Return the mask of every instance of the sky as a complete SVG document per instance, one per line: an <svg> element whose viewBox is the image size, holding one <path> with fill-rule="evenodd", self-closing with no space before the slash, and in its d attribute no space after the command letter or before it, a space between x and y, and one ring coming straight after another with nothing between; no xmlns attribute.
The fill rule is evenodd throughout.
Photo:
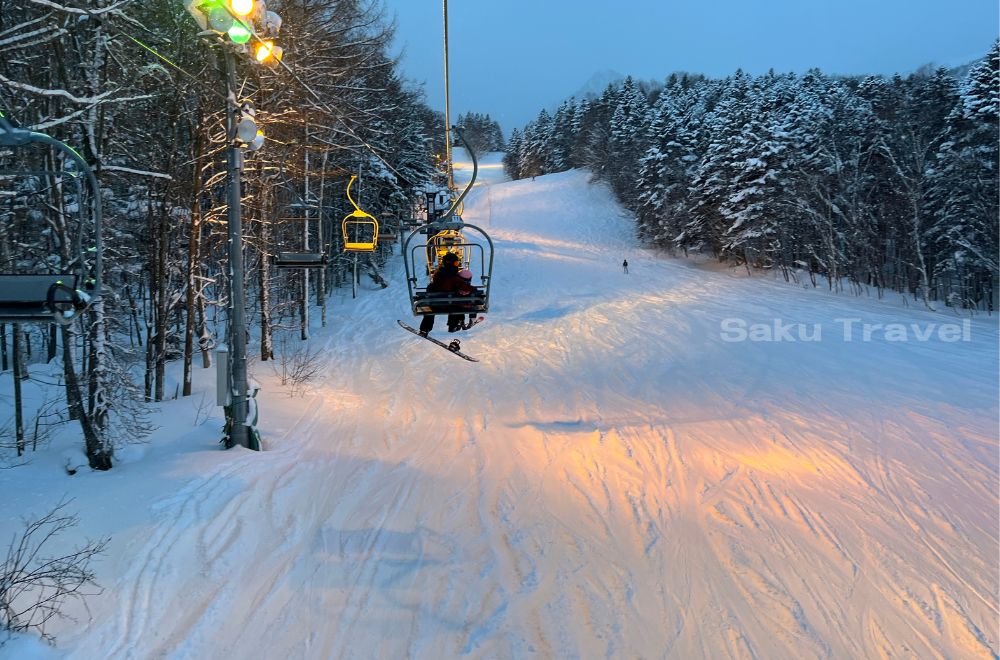
<svg viewBox="0 0 1000 660"><path fill-rule="evenodd" d="M996 0L676 0L495 0L450 0L449 25L452 123L461 112L487 113L499 121L506 134L534 118L542 107L553 107L582 88L595 76L606 83L608 72L660 81L676 70L723 78L739 68L755 75L769 70L802 72L815 66L831 74L908 73L928 63L956 66L983 57L1000 32L1000 11ZM444 111L442 2L438 0L383 0L388 13L397 17L397 31L393 54L402 55L402 75L424 85L429 105Z"/></svg>

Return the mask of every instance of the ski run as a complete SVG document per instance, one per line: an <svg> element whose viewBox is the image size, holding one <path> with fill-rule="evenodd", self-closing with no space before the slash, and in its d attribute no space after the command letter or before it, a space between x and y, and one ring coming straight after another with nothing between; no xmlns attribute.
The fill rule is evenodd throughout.
<svg viewBox="0 0 1000 660"><path fill-rule="evenodd" d="M48 627L58 645L46 651L20 639L0 649L5 657L132 658L992 658L998 657L997 328L994 317L927 310L894 294L854 296L659 254L634 241L631 223L606 189L580 170L508 183L493 153L466 204L465 220L489 231L497 246L490 320L461 335L463 349L481 361L471 364L400 329L396 318L412 325L399 251L386 266L387 290L365 281L356 300L340 289L331 300L328 328L315 323L309 347L324 364L304 393L289 393L269 363L253 363L265 451L219 451L221 409L214 407L214 369L200 373L195 396L161 404L152 441L124 449L113 471L64 473L81 441L65 438L66 452L39 452L31 465L0 471L0 491L8 513L0 527L6 539L21 528L16 515L42 514L64 498L83 523L57 542L67 547L105 535L112 543L95 565L103 591ZM451 339L440 318L432 337Z"/></svg>

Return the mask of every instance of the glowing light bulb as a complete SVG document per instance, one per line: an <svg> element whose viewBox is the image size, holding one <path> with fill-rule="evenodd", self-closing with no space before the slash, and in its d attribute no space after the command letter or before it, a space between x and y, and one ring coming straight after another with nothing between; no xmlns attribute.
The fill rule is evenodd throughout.
<svg viewBox="0 0 1000 660"><path fill-rule="evenodd" d="M263 62L274 55L274 48L273 41L268 40L259 44L256 51L256 58L258 62Z"/></svg>
<svg viewBox="0 0 1000 660"><path fill-rule="evenodd" d="M238 16L246 16L253 12L254 8L254 0L230 0L230 6L234 14Z"/></svg>
<svg viewBox="0 0 1000 660"><path fill-rule="evenodd" d="M233 25L228 31L227 33L229 37L234 43L243 44L249 41L251 37L251 33L247 26L237 21Z"/></svg>

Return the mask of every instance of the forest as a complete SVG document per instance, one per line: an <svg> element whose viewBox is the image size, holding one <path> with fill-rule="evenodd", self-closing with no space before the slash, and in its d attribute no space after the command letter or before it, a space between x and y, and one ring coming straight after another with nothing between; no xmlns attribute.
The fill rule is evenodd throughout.
<svg viewBox="0 0 1000 660"><path fill-rule="evenodd" d="M722 80L683 74L671 75L664 84L642 84L630 77L595 98L567 99L553 113L543 109L534 121L511 133L504 163L510 177L517 179L584 166L610 185L619 201L634 213L639 239L670 251L705 251L733 264L779 271L785 279L800 278L835 289L898 291L926 306L993 311L998 303L998 116L1000 112L997 46L960 77L943 68L904 76L832 77L813 69L802 75L773 73L755 77L739 71Z"/></svg>
<svg viewBox="0 0 1000 660"><path fill-rule="evenodd" d="M841 78L820 73L749 75L740 71L722 80L676 73L660 85L627 79L595 98L569 99L505 139L491 115L468 112L455 121L478 151L506 150L505 167L514 180L579 167L606 183L634 217L641 242L673 252L703 251L733 263L839 288L903 292L923 306L992 311L997 303L998 52L997 47L959 76L943 69L893 77ZM211 367L228 318L227 221L227 99L222 48L203 37L182 2L166 0L139 3L92 0L85 9L48 0L0 3L0 113L14 125L45 133L75 147L97 173L104 206L103 293L77 323L44 325L0 323L0 370L14 373L16 416L0 421L3 449L18 458L39 444L47 425L79 422L91 468L111 468L115 447L146 435L148 403L191 394L193 369ZM379 2L288 0L281 2L283 65L264 67L248 55L236 58L239 103L251 103L267 137L260 151L247 151L241 179L248 323L256 361L273 361L285 343L308 338L312 313L327 325L329 293L363 276L379 282L392 242L361 258L344 253L339 220L351 211L344 187L357 174L354 195L391 237L413 215L426 187L439 180L445 120L402 75L389 51L394 25ZM77 265L78 247L93 239L77 216L85 200L51 176L0 176L0 273L62 272ZM18 384L28 378L27 364L57 364L59 400L22 412ZM48 171L69 167L52 149L0 150L0 168ZM279 251L325 252L327 265L311 272L274 266ZM170 361L180 361L183 373L175 389L166 371Z"/></svg>
<svg viewBox="0 0 1000 660"><path fill-rule="evenodd" d="M220 45L204 38L182 2L169 0L76 3L0 2L0 110L13 125L45 133L76 148L96 172L104 203L104 273L101 299L77 323L61 326L0 324L0 369L14 369L16 381L27 377L26 364L60 359L69 417L81 423L91 468L110 468L115 445L144 436L146 403L190 394L193 365L210 366L226 318L226 127L227 89ZM354 276L353 256L341 251L341 218L352 209L344 193L351 174L360 176L351 193L367 211L382 219L383 235L391 235L435 174L433 153L443 151L444 117L425 103L422 90L404 82L389 51L394 24L378 2L287 0L281 2L282 67L260 66L249 53L236 59L239 102L251 102L267 138L260 151L247 151L241 180L248 322L259 361L274 360L276 336L308 336L310 306L326 325L328 293ZM76 216L80 197L48 176L5 176L0 187L0 273L60 272L73 266L75 240L93 240ZM31 448L45 420L22 418L20 406L15 420L0 420L0 434L8 451L19 456ZM0 169L59 170L63 165L53 150L0 150ZM275 269L272 258L279 251L317 250L321 244L330 258L327 266L307 276L304 270ZM392 243L362 258L359 271L377 280ZM184 362L180 392L167 391L166 363L175 359Z"/></svg>

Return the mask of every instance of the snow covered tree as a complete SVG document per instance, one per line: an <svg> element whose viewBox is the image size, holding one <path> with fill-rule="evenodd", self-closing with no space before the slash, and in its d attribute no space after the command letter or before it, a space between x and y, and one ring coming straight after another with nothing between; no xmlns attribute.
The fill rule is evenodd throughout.
<svg viewBox="0 0 1000 660"><path fill-rule="evenodd" d="M959 89L957 102L946 118L943 138L933 162L928 206L934 217L930 232L940 256L934 273L937 277L946 281L946 297L949 304L994 309L997 302L1000 261L997 244L1000 191L998 187L998 119L1000 115L1000 41L987 56L973 67Z"/></svg>
<svg viewBox="0 0 1000 660"><path fill-rule="evenodd" d="M550 167L552 172L559 172L570 168L572 149L576 129L576 111L577 107L575 99L571 98L562 102L557 109L553 117L552 136L550 151Z"/></svg>
<svg viewBox="0 0 1000 660"><path fill-rule="evenodd" d="M513 181L521 178L520 164L522 156L522 135L520 130L516 128L512 130L510 138L507 143L507 150L503 158L503 162L504 168L507 174Z"/></svg>
<svg viewBox="0 0 1000 660"><path fill-rule="evenodd" d="M692 203L691 218L678 240L679 245L687 249L707 249L719 256L723 250L723 235L728 227L722 209L730 194L730 182L736 179L741 162L738 156L733 155L738 151L741 129L750 119L751 110L749 100L751 80L744 72L738 71L734 76L726 80L723 98L705 118L705 128L710 137L707 149L701 156L691 184Z"/></svg>
<svg viewBox="0 0 1000 660"><path fill-rule="evenodd" d="M948 299L950 304L986 307L996 305L997 285L997 48L972 70L959 91L950 72L922 70L908 77L831 78L814 69L802 76L769 74L754 79L740 71L722 81L676 73L649 98L631 77L617 87L609 85L600 97L560 104L553 119L528 124L515 142L517 158L507 157L508 170L521 177L568 167L582 167L610 183L618 199L635 213L639 236L660 246L711 251L721 258L781 269L786 278L805 269L814 283L819 274L835 289L844 282L909 292L929 305L935 299Z"/></svg>
<svg viewBox="0 0 1000 660"><path fill-rule="evenodd" d="M533 177L553 171L551 168L552 118L544 108L539 114L535 121L526 126L523 134L520 151L519 172L522 177Z"/></svg>
<svg viewBox="0 0 1000 660"><path fill-rule="evenodd" d="M459 116L456 126L463 131L464 138L477 153L503 151L505 147L502 131L498 123L487 114L474 113L470 112Z"/></svg>
<svg viewBox="0 0 1000 660"><path fill-rule="evenodd" d="M733 171L728 183L728 194L718 210L726 224L724 249L729 253L739 255L747 262L759 266L771 266L779 246L777 237L779 225L784 221L782 199L789 161L788 144L781 123L791 96L787 79L772 74L754 82L747 103L750 111L737 133L731 149Z"/></svg>
<svg viewBox="0 0 1000 660"><path fill-rule="evenodd" d="M608 145L607 164L604 170L611 185L616 194L628 208L634 208L637 195L636 183L640 166L639 161L648 147L646 140L649 120L649 106L645 95L630 75L625 80L616 97L611 117Z"/></svg>
<svg viewBox="0 0 1000 660"><path fill-rule="evenodd" d="M697 161L695 139L691 124L699 121L704 112L703 99L695 92L684 89L676 78L664 88L651 112L649 138L651 145L641 160L637 183L638 195L636 210L640 236L668 249L673 247L684 226L690 219L688 212L688 190L693 174L693 164Z"/></svg>
<svg viewBox="0 0 1000 660"><path fill-rule="evenodd" d="M617 88L609 84L600 97L582 104L577 113L579 120L579 127L574 145L572 158L575 166L588 168L598 177L604 177L608 164L607 159L610 141L610 123L617 97Z"/></svg>

